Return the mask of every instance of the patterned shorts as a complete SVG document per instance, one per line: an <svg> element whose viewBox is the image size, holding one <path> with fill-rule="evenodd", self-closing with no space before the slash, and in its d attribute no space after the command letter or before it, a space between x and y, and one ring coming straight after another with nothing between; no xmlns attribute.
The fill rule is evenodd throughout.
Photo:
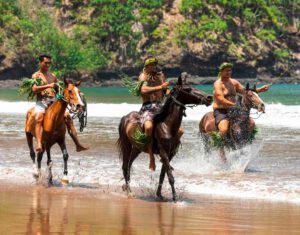
<svg viewBox="0 0 300 235"><path fill-rule="evenodd" d="M161 102L147 102L143 104L141 109L140 112L140 122L143 128L145 122L148 121L153 121L153 117L159 112L162 106Z"/></svg>

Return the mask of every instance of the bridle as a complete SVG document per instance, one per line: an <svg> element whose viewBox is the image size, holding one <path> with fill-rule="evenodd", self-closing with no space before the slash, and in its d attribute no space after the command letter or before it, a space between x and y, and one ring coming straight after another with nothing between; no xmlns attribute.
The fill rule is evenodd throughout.
<svg viewBox="0 0 300 235"><path fill-rule="evenodd" d="M190 105L184 104L177 99L174 94L175 93L179 94L178 93L180 92L186 94L187 96L191 94L186 91L181 87L180 87L175 90L177 91L172 90L170 95L174 103L179 106L183 109L183 114L186 118L186 108L193 108L197 106L197 104L194 104ZM200 96L202 97L196 97L200 99L200 100L199 104L203 104L204 102L203 103L204 96Z"/></svg>
<svg viewBox="0 0 300 235"><path fill-rule="evenodd" d="M59 85L58 94L56 95L56 99L58 100L62 100L67 103L67 109L70 114L72 119L74 119L78 117L80 125L80 132L82 132L84 128L87 124L87 103L83 93L79 93L79 95L82 100L84 105L84 109L81 111L77 110L79 109L77 107L75 111L69 108L71 105L69 92L68 90L68 95L66 98L62 93L62 91L68 88L63 89L61 85Z"/></svg>

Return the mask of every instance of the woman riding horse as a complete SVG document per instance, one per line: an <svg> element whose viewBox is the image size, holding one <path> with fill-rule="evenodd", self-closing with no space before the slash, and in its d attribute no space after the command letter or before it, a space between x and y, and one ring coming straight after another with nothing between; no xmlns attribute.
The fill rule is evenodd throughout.
<svg viewBox="0 0 300 235"><path fill-rule="evenodd" d="M176 85L172 90L160 112L154 117L154 126L153 133L154 139L153 148L153 152L160 155L162 164L163 163L160 175L159 184L156 195L160 198L162 198L161 191L166 172L172 189L173 201L177 198L174 185L174 179L170 162L176 153L180 143L180 138L178 134L178 131L181 125L182 118L185 114L185 105L190 104L196 105L201 104L210 105L213 97L189 85L183 84L181 76L180 76ZM130 193L131 191L129 184L130 180L130 170L133 162L141 152L148 152L147 143L143 144L138 140L137 135L142 129L140 125L140 116L138 112L132 112L122 118L119 125L119 135L118 144L121 160L122 158L123 163L122 167L125 180L125 184L122 189Z"/></svg>

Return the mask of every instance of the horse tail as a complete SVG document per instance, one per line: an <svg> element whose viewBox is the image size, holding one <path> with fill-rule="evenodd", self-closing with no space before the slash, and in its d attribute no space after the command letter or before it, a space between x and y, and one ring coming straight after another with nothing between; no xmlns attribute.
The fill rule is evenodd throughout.
<svg viewBox="0 0 300 235"><path fill-rule="evenodd" d="M117 141L117 145L119 153L119 157L122 161L126 160L124 158L129 155L132 149L132 145L130 142L129 138L127 137L126 130L126 116L125 116L123 117L122 117L120 122L118 130L119 130L119 137Z"/></svg>

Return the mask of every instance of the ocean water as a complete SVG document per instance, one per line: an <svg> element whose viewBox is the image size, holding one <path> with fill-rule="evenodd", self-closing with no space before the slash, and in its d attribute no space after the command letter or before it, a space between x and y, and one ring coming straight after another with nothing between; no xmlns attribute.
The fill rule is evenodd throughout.
<svg viewBox="0 0 300 235"><path fill-rule="evenodd" d="M254 143L241 150L227 153L228 161L225 165L220 160L216 151L208 155L204 154L202 142L198 134L198 125L201 118L206 112L211 111L212 107L199 106L187 110L187 117L183 119L182 125L185 132L182 139L182 145L171 164L174 168L175 184L179 195L183 197L187 194L201 194L242 198L251 198L260 200L277 201L300 204L300 85L286 85L282 84L272 86L269 92L260 94L266 105L266 113L261 115L252 110L251 115L255 120L259 130L257 138ZM69 178L71 182L70 187L96 185L121 186L124 182L119 158L115 143L118 137L118 125L121 117L129 112L140 108L140 100L129 95L125 88L82 88L88 102L88 124L86 128L79 136L82 143L91 147L88 151L78 153L74 151L74 145L68 136L67 145L70 154L69 163ZM24 132L24 125L26 112L35 102L29 102L24 98L18 97L15 89L1 89L0 94L0 179L26 184L34 182L31 173L31 162ZM148 170L148 158L147 154L141 154L134 163L131 178L131 186L144 189L144 193L154 197L155 189L157 185L160 171L160 163L157 157L157 169L154 173ZM52 151L54 180L58 186L63 173L63 160L58 146L54 146ZM166 179L163 189L163 193L170 197L170 188ZM211 86L197 86L207 92L211 92ZM46 164L46 156L43 158L43 169Z"/></svg>

